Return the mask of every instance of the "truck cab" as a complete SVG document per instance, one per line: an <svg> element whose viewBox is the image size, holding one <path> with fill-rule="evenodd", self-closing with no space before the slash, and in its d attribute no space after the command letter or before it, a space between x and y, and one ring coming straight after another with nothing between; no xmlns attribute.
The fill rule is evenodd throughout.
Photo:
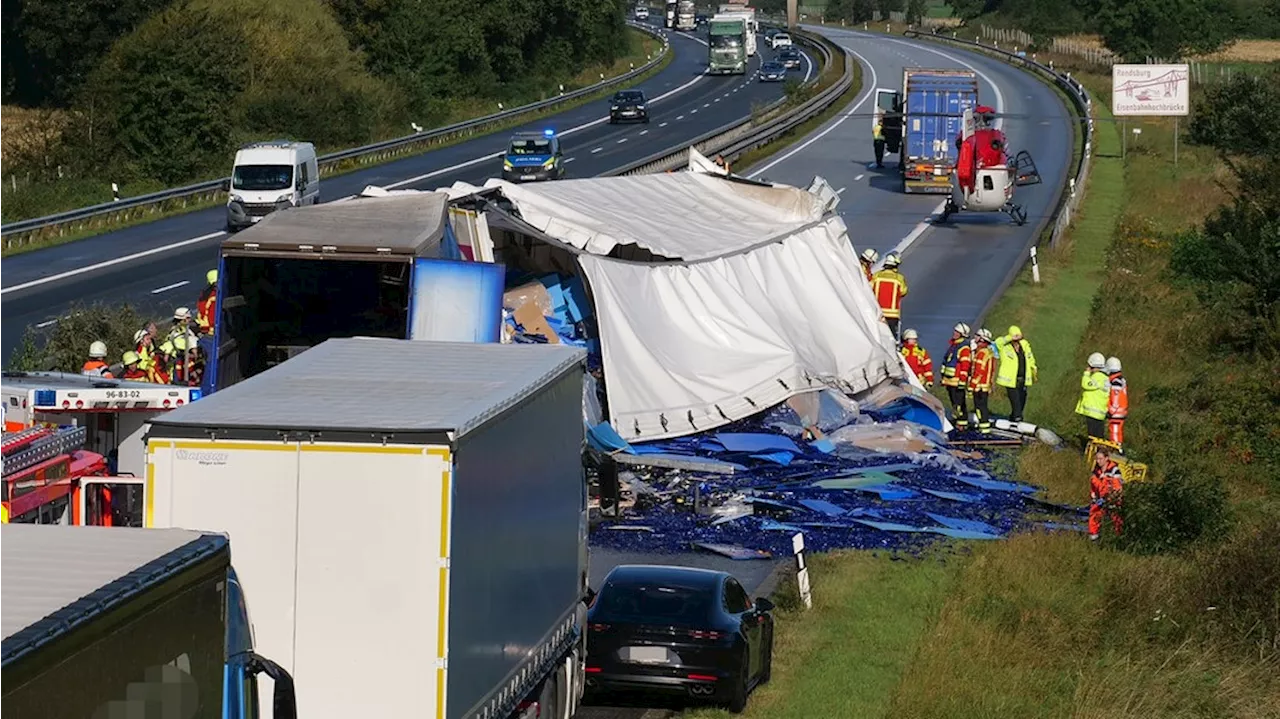
<svg viewBox="0 0 1280 719"><path fill-rule="evenodd" d="M523 132L513 135L503 156L503 179L514 182L540 181L562 179L565 173L565 167L559 138L552 129L547 129L540 133Z"/></svg>
<svg viewBox="0 0 1280 719"><path fill-rule="evenodd" d="M708 49L708 74L745 74L748 56L747 45L748 34L746 20L740 16L725 16L717 15L711 19L709 28Z"/></svg>
<svg viewBox="0 0 1280 719"><path fill-rule="evenodd" d="M314 146L310 143L279 140L251 144L241 147L236 154L231 177L227 185L226 228L230 233L258 223L265 216L280 209L315 204L320 201L318 162Z"/></svg>

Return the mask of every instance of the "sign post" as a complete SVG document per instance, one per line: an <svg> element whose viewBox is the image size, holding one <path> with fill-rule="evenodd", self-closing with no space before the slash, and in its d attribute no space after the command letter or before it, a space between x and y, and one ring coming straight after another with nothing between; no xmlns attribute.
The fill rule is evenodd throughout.
<svg viewBox="0 0 1280 719"><path fill-rule="evenodd" d="M1112 112L1115 117L1174 117L1174 163L1176 167L1178 158L1178 135L1180 128L1180 118L1188 115L1190 105L1189 68L1188 64L1159 65L1148 64L1144 65L1113 65L1112 70Z"/></svg>

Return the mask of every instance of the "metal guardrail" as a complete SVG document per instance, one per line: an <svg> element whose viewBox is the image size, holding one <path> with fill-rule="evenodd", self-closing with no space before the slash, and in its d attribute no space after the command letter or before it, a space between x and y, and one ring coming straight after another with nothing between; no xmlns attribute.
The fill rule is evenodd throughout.
<svg viewBox="0 0 1280 719"><path fill-rule="evenodd" d="M332 153L317 158L321 176L337 167L355 163L361 164L378 163L399 155L411 154L424 144L433 144L458 136L468 136L494 125L511 121L527 114L543 111L629 81L650 71L659 65L670 50L669 40L661 29L628 21L628 25L663 41L662 47L648 62L621 75L547 99L436 129ZM60 235L81 230L93 225L122 222L166 209L207 202L226 192L225 184L230 178L221 178L32 219L19 221L0 226L0 234L6 248L21 245L49 234Z"/></svg>
<svg viewBox="0 0 1280 719"><path fill-rule="evenodd" d="M688 147L695 147L701 153L708 156L719 155L731 162L751 150L769 143L829 108L852 85L854 72L854 58L837 45L823 36L796 30L791 32L793 39L820 52L823 57L823 68L810 83L816 85L838 56L843 63L843 73L835 83L795 108L769 119L758 120L755 116L734 121L704 134L675 148L667 149L602 174L602 176L616 176L665 172L687 164ZM764 119L788 102L785 97L763 108L759 115Z"/></svg>
<svg viewBox="0 0 1280 719"><path fill-rule="evenodd" d="M1043 65L1021 53L1016 53L973 41L932 33L908 30L904 36L953 44L1000 58L1012 65L1039 76L1062 89L1076 107L1082 119L1080 136L1081 150L1074 174L1063 189L1058 205L1050 219L1040 227L1052 223L1049 244L1055 248L1068 231L1075 213L1084 199L1086 183L1091 165L1093 144L1095 135L1095 123L1092 113L1092 101L1086 89L1068 73L1061 73L1050 66ZM1027 263L1043 232L1041 230L1032 236L1021 261L1015 263L975 319L979 325L1007 289L1011 286Z"/></svg>

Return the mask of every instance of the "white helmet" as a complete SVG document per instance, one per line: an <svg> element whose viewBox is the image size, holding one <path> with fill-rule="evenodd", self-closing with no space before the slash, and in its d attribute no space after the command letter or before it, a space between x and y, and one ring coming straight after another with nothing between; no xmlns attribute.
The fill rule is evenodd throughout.
<svg viewBox="0 0 1280 719"><path fill-rule="evenodd" d="M861 259L867 263L874 264L879 258L879 254L874 248L866 248L861 255Z"/></svg>
<svg viewBox="0 0 1280 719"><path fill-rule="evenodd" d="M989 343L993 342L993 337L990 331L986 328L982 328L977 331L976 336L979 339Z"/></svg>
<svg viewBox="0 0 1280 719"><path fill-rule="evenodd" d="M1121 362L1118 358L1113 356L1106 359L1104 369L1109 373L1118 373L1122 371L1122 366Z"/></svg>
<svg viewBox="0 0 1280 719"><path fill-rule="evenodd" d="M133 340L135 344L140 344L147 335L147 331L145 329L141 329L134 333Z"/></svg>
<svg viewBox="0 0 1280 719"><path fill-rule="evenodd" d="M95 341L91 343L89 350L89 355L91 358L104 359L107 355L107 348L104 342L100 341Z"/></svg>
<svg viewBox="0 0 1280 719"><path fill-rule="evenodd" d="M885 256L884 265L887 268L897 268L900 264L900 255L896 252L890 252Z"/></svg>
<svg viewBox="0 0 1280 719"><path fill-rule="evenodd" d="M918 340L918 332L914 329L906 329L902 335L902 340Z"/></svg>
<svg viewBox="0 0 1280 719"><path fill-rule="evenodd" d="M191 314L189 309L185 307L180 307L175 310L173 318L175 320L187 320L191 318Z"/></svg>
<svg viewBox="0 0 1280 719"><path fill-rule="evenodd" d="M969 336L971 329L966 323L960 322L953 327L953 331L965 337Z"/></svg>
<svg viewBox="0 0 1280 719"><path fill-rule="evenodd" d="M1099 369L1103 368L1105 364L1105 358L1100 352L1094 352L1088 356L1087 363L1090 368Z"/></svg>

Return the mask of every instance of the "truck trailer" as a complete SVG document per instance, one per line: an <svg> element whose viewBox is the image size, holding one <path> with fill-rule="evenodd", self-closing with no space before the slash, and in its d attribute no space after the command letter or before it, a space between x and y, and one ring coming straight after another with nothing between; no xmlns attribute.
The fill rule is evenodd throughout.
<svg viewBox="0 0 1280 719"><path fill-rule="evenodd" d="M693 0L679 0L676 11L675 29L682 31L693 31L696 27L696 7Z"/></svg>
<svg viewBox="0 0 1280 719"><path fill-rule="evenodd" d="M203 390L209 394L257 374L329 338L361 335L411 339L498 342L504 275L501 266L485 262L468 262L454 235L446 193L414 192L286 209L267 215L258 224L223 240L218 275L216 323Z"/></svg>
<svg viewBox="0 0 1280 719"><path fill-rule="evenodd" d="M976 71L957 69L933 69L905 68L901 91L877 89L877 112L884 117L886 147L891 152L898 151L903 193L950 194L953 190L953 178L958 152L956 141L962 130L965 110L977 106L978 81Z"/></svg>
<svg viewBox="0 0 1280 719"><path fill-rule="evenodd" d="M294 717L292 680L277 665L255 654L245 599L231 564L227 536L179 529L161 530L7 524L0 526L0 600L3 604L3 714L6 719L70 717L170 717L255 719L260 715L255 676L261 673L273 678L275 719Z"/></svg>
<svg viewBox="0 0 1280 719"><path fill-rule="evenodd" d="M708 56L708 74L745 74L748 60L747 44L749 35L745 18L738 16L726 16L716 15L709 21Z"/></svg>
<svg viewBox="0 0 1280 719"><path fill-rule="evenodd" d="M584 684L584 598L587 592L587 495L582 464L585 351L562 345L511 345L350 338L329 340L253 378L153 420L148 436L147 526L204 528L228 532L235 543L235 566L253 603L255 639L295 678L299 714L304 717L431 716L440 719L504 719L515 716L567 719L575 712Z"/></svg>

